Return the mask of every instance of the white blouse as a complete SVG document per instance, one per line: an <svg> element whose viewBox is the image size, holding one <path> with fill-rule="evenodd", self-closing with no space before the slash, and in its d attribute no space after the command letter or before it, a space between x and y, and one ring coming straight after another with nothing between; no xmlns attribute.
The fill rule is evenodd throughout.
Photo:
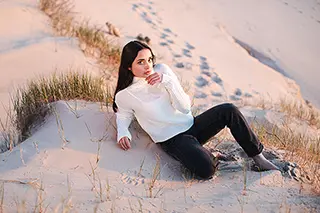
<svg viewBox="0 0 320 213"><path fill-rule="evenodd" d="M158 72L163 74L162 82L154 85L149 85L145 79L134 77L133 82L130 86L118 92L115 97L115 101L118 107L118 110L116 114L117 132L117 141L126 136L131 140L131 135L128 128L134 116L135 116L140 125L150 136L155 143L164 141L176 135L189 129L193 125L194 119L191 113L191 104L189 96L185 93L173 71L166 64L157 64L154 68L154 72Z"/></svg>

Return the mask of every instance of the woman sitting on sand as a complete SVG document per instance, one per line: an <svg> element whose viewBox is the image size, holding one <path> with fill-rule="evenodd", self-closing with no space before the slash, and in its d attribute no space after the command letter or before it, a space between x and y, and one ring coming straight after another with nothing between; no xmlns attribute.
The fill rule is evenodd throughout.
<svg viewBox="0 0 320 213"><path fill-rule="evenodd" d="M274 170L279 169L262 155L263 146L259 141L248 125L244 117L238 109L232 104L227 103L215 106L199 115L195 117L191 114L191 105L189 96L185 93L176 76L172 70L165 64L155 64L155 57L150 47L143 43L138 41L132 41L125 45L122 52L117 85L114 96L113 109L116 113L117 131L117 142L122 149L126 150L130 149L131 135L128 128L134 116L135 116L140 125L149 135L155 143L159 144L162 149L171 156L178 160L188 169L198 177L206 179L212 177L216 169L216 165L213 155L206 149L202 146L213 136L227 126L236 140L244 150L248 156L253 158L258 167L262 170Z"/></svg>

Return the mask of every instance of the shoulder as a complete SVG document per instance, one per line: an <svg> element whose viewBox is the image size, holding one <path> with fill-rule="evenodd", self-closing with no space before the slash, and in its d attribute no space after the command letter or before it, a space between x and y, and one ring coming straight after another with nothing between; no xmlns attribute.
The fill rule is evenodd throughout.
<svg viewBox="0 0 320 213"><path fill-rule="evenodd" d="M172 71L170 67L166 64L162 63L158 64L157 63L154 67L155 72L165 73L168 74L166 73L171 73Z"/></svg>
<svg viewBox="0 0 320 213"><path fill-rule="evenodd" d="M176 74L174 72L168 65L164 64L156 64L154 68L155 72L159 72L160 73L165 74L173 78L174 79L178 79Z"/></svg>
<svg viewBox="0 0 320 213"><path fill-rule="evenodd" d="M128 98L130 95L127 90L127 88L126 88L122 90L121 90L118 92L117 93L115 96L115 101L118 105L119 104L127 102L124 100L128 100Z"/></svg>

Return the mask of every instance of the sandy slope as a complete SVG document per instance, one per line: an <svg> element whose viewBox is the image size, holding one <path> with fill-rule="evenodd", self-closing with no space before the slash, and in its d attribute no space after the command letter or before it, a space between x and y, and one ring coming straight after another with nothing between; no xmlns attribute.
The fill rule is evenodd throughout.
<svg viewBox="0 0 320 213"><path fill-rule="evenodd" d="M0 101L8 109L9 97L8 92L13 92L13 88L24 83L27 79L31 79L41 75L45 76L56 71L60 72L65 71L70 68L93 72L98 72L98 69L93 66L93 60L85 57L82 53L77 44L77 40L71 38L55 37L49 24L49 20L37 7L36 2L23 0L19 1L0 1L0 65L1 69L0 76ZM6 115L5 111L1 105L0 110L0 118L4 119Z"/></svg>
<svg viewBox="0 0 320 213"><path fill-rule="evenodd" d="M208 108L214 99L231 100L244 97L259 96L264 96L276 100L281 96L287 95L296 97L299 90L292 81L286 78L281 74L271 69L254 58L250 57L248 53L234 41L231 35L227 32L223 23L213 20L211 11L203 10L204 4L202 7L196 6L187 1L175 1L170 3L163 1L131 2L123 1L111 2L99 0L90 1L86 0L76 1L74 10L78 12L79 19L85 17L90 17L92 23L102 26L106 21L110 21L122 30L123 34L122 40L123 44L135 37L140 33L149 36L152 40L152 46L159 57L159 61L170 64L181 77L183 81L187 81L192 85L192 89L195 94L197 103L206 104ZM236 91L240 91L242 97L235 95ZM177 68L177 64L183 64L184 68Z"/></svg>
<svg viewBox="0 0 320 213"><path fill-rule="evenodd" d="M320 64L318 60L320 53L320 44L319 40L320 34L320 0L308 0L304 1L294 0L277 0L263 1L258 3L254 0L236 1L220 1L222 0L208 1L203 0L193 6L198 7L211 13L215 20L223 23L231 34L239 39L244 41L273 59L282 69L286 75L294 79L300 85L303 96L319 107L320 107L319 85L318 82L320 78L319 69L320 71Z"/></svg>
<svg viewBox="0 0 320 213"><path fill-rule="evenodd" d="M259 173L251 171L247 171L247 181L246 188L244 192L243 158L236 154L241 159L237 162L224 162L214 178L208 181L200 181L188 179L184 179L180 165L164 153L135 125L131 129L133 136L133 148L125 152L118 148L115 143L114 115L105 108L101 111L100 105L78 101L76 110L78 117L72 112L66 103L59 101L55 107L63 125L65 138L69 141L64 147L59 135L55 116L50 116L40 130L18 147L11 152L0 154L0 166L1 180L5 182L4 204L5 212L15 212L17 208L14 200L25 201L28 209L34 208L37 196L36 186L40 185L42 180L44 206L49 205L50 212L59 207L66 206L71 197L72 209L78 212L91 212L98 205L99 212L111 212L112 207L117 212L131 212L129 202L136 213L140 208L140 203L144 212L215 212L240 212L242 205L245 212L283 212L290 208L292 212L299 212L309 209L320 210L317 198L309 194L305 185L303 189L297 182L284 177L278 172L267 172ZM156 182L153 191L155 198L149 198L148 187L152 177L152 172L156 165L156 155L160 155L160 176ZM240 147L232 142L225 151L230 151ZM92 184L93 178L90 164L95 168L96 182ZM99 203L100 197L99 178L102 185L102 198L103 202ZM19 181L23 182L34 181L33 184L22 184L13 181ZM75 110L75 102L69 102L70 106ZM105 188L108 183L111 187L109 191ZM99 163L95 163L99 152ZM98 152L99 142L101 148ZM92 190L93 185L97 187Z"/></svg>

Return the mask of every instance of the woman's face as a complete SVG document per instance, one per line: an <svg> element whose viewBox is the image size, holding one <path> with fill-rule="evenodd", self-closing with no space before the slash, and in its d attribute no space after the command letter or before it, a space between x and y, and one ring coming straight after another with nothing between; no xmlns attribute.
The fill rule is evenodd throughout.
<svg viewBox="0 0 320 213"><path fill-rule="evenodd" d="M139 51L137 56L133 62L131 68L128 69L132 71L132 72L135 77L144 78L145 78L153 72L153 63L151 51L148 49L143 49Z"/></svg>

